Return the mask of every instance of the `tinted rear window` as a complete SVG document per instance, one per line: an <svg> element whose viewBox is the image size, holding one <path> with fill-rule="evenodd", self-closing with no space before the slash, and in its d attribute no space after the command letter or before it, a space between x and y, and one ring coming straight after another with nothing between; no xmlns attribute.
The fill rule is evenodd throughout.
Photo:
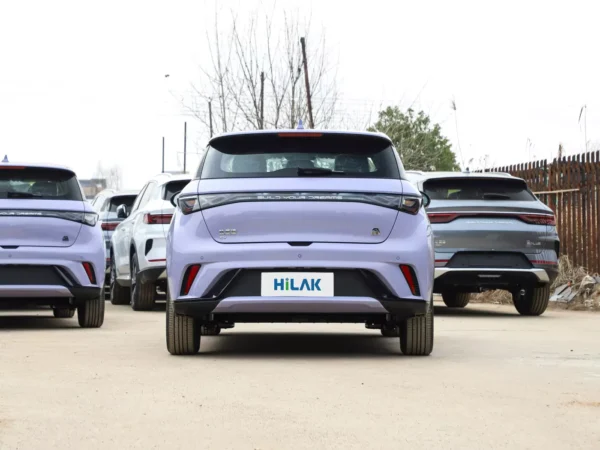
<svg viewBox="0 0 600 450"><path fill-rule="evenodd" d="M74 173L67 170L46 168L26 168L1 168L0 173L0 198L7 199L31 199L62 200L83 200L81 189Z"/></svg>
<svg viewBox="0 0 600 450"><path fill-rule="evenodd" d="M234 178L296 177L301 176L299 169L329 169L340 173L323 174L323 176L400 179L400 170L394 154L395 150L387 140L378 136L362 135L327 134L317 137L280 137L277 133L267 134L228 136L214 140L208 149L206 157L198 172L197 177L203 179Z"/></svg>
<svg viewBox="0 0 600 450"><path fill-rule="evenodd" d="M171 197L175 194L182 190L191 180L179 180L175 181L168 182L165 186L162 199L165 200L170 201Z"/></svg>
<svg viewBox="0 0 600 450"><path fill-rule="evenodd" d="M505 179L479 179L475 178L465 179L434 179L424 182L424 192L433 200L499 200L530 201L535 200L533 194L529 192L525 183L521 180Z"/></svg>
<svg viewBox="0 0 600 450"><path fill-rule="evenodd" d="M118 207L122 204L126 206L128 211L131 211L132 206L136 198L136 195L124 195L120 196L115 196L111 198L108 210L106 212L106 217L109 219L116 219L117 215L116 211Z"/></svg>

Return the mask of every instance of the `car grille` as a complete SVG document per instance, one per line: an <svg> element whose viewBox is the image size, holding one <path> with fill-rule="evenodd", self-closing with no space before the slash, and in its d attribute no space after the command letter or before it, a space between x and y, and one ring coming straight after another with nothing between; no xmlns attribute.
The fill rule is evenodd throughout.
<svg viewBox="0 0 600 450"><path fill-rule="evenodd" d="M518 269L527 269L532 268L532 265L525 255L521 253L511 252L459 252L452 257L446 266L452 268L495 268Z"/></svg>

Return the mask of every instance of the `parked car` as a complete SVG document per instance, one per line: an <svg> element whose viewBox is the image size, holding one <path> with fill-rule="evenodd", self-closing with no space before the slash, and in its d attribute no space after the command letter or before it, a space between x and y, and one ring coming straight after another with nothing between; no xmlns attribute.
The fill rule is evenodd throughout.
<svg viewBox="0 0 600 450"><path fill-rule="evenodd" d="M148 310L154 308L158 288L166 291L166 273L165 239L174 209L170 201L171 197L185 187L192 180L190 175L178 175L163 173L153 178L143 187L130 210L124 204L116 208L117 217L123 221L114 229L109 253L110 263L110 280L111 302L115 304L130 304L134 310Z"/></svg>
<svg viewBox="0 0 600 450"><path fill-rule="evenodd" d="M131 211L131 208L136 198L139 191L117 191L113 189L107 189L102 191L95 197L91 203L94 208L99 215L99 221L104 237L106 252L105 287L110 281L110 248L112 235L116 227L124 218L117 217L117 209L120 205L124 205L127 212Z"/></svg>
<svg viewBox="0 0 600 450"><path fill-rule="evenodd" d="M557 276L560 245L554 214L551 209L536 198L523 179L502 173L420 172L408 171L408 178L432 200L426 210L433 228L435 243L435 276L434 291L441 294L445 304L450 307L465 307L469 302L471 293L489 289L502 289L510 291L517 311L524 315L541 315L546 310L550 295L550 286Z"/></svg>
<svg viewBox="0 0 600 450"><path fill-rule="evenodd" d="M423 196L406 179L402 163L389 138L380 133L286 130L227 134L212 138L195 177L172 202L178 205L167 238L167 267L168 281L166 337L168 351L175 355L191 354L199 351L201 334L214 334L239 322L341 322L364 323L370 328L380 328L383 334L399 336L401 352L410 355L429 355L433 347L433 319L432 290L434 249L430 226L423 208Z"/></svg>
<svg viewBox="0 0 600 450"><path fill-rule="evenodd" d="M102 283L105 260L105 251L97 214L86 200L74 172L67 168L53 165L17 164L2 162L0 168L0 253L0 304L13 307L40 306L51 306L56 318L72 318L77 310L79 326L88 328L99 327L103 324L105 307Z"/></svg>

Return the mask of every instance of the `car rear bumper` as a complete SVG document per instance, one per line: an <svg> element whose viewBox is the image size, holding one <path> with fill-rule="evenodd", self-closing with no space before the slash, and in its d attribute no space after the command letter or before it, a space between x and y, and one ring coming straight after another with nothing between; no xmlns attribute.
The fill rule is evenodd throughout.
<svg viewBox="0 0 600 450"><path fill-rule="evenodd" d="M99 297L101 293L101 288L97 287L67 286L55 285L2 285L0 288L0 304L9 303L13 304L30 303L26 300L34 300L33 303L40 304L53 304L58 300L63 300L68 303L75 304L84 301L94 299Z"/></svg>
<svg viewBox="0 0 600 450"><path fill-rule="evenodd" d="M422 300L394 298L378 299L366 297L230 297L222 299L202 298L179 300L174 302L175 313L189 316L200 317L210 314L226 315L241 314L269 314L275 316L282 315L346 315L369 316L390 314L402 318L411 317L425 314L429 302Z"/></svg>
<svg viewBox="0 0 600 450"><path fill-rule="evenodd" d="M474 289L479 287L490 289L509 289L516 286L541 286L551 284L556 278L558 274L558 269L555 265L547 268L513 269L501 268L461 268L439 267L435 267L434 292L440 292L447 288L466 287Z"/></svg>

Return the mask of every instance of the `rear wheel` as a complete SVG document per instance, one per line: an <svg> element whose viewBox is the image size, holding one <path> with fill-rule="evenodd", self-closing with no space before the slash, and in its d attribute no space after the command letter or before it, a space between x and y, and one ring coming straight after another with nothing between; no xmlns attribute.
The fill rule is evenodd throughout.
<svg viewBox="0 0 600 450"><path fill-rule="evenodd" d="M450 290L442 291L442 298L446 306L456 308L464 308L469 303L470 299L470 293L466 292L458 292Z"/></svg>
<svg viewBox="0 0 600 450"><path fill-rule="evenodd" d="M173 355L189 355L196 354L200 349L201 331L196 319L192 317L181 315L175 313L173 303L167 289L166 322L166 342L169 353Z"/></svg>
<svg viewBox="0 0 600 450"><path fill-rule="evenodd" d="M434 340L434 318L433 301L432 298L428 304L427 311L425 315L413 317L401 322L399 327L400 335L400 345L402 353L406 355L421 356L427 356L432 352Z"/></svg>
<svg viewBox="0 0 600 450"><path fill-rule="evenodd" d="M526 290L524 292L517 292L512 294L515 307L521 315L534 316L539 316L544 313L548 306L550 295L550 285L546 285L542 287Z"/></svg>
<svg viewBox="0 0 600 450"><path fill-rule="evenodd" d="M138 262L137 255L133 252L131 259L131 279L130 302L132 309L136 311L145 311L150 310L154 307L155 303L156 288L154 282L140 282L138 279Z"/></svg>
<svg viewBox="0 0 600 450"><path fill-rule="evenodd" d="M71 308L67 307L68 308L53 308L53 313L55 318L70 318L74 317L75 312L75 308Z"/></svg>
<svg viewBox="0 0 600 450"><path fill-rule="evenodd" d="M102 326L104 320L105 308L105 301L104 290L102 287L99 297L92 299L83 301L77 308L77 313L79 325L84 328L98 328Z"/></svg>
<svg viewBox="0 0 600 450"><path fill-rule="evenodd" d="M111 258L110 279L110 297L112 305L127 305L130 301L130 296L129 289L125 287L119 285L116 279L116 266L113 258Z"/></svg>

